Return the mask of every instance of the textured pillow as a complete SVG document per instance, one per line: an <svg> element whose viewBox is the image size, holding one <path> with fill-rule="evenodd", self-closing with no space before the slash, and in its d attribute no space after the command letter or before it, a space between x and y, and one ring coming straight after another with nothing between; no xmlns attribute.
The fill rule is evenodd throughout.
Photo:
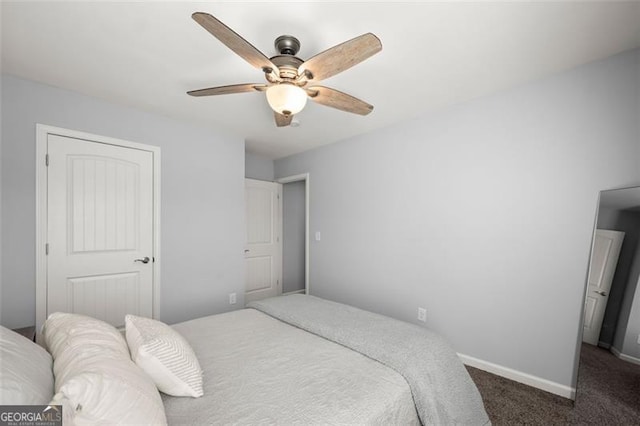
<svg viewBox="0 0 640 426"><path fill-rule="evenodd" d="M166 424L163 404L159 394L153 383L147 375L131 361L125 340L114 327L102 321L78 314L54 313L46 321L43 330L44 339L53 357L56 391L52 403L62 405L65 424Z"/></svg>
<svg viewBox="0 0 640 426"><path fill-rule="evenodd" d="M54 381L51 356L41 347L28 339L0 325L0 405L39 405L48 404L53 395L54 387Z"/></svg>
<svg viewBox="0 0 640 426"><path fill-rule="evenodd" d="M203 395L203 383L202 372L197 357L188 343L179 333L164 323L150 319L131 315L127 315L125 319L126 337L132 358L154 381L159 390L169 395L199 397Z"/></svg>

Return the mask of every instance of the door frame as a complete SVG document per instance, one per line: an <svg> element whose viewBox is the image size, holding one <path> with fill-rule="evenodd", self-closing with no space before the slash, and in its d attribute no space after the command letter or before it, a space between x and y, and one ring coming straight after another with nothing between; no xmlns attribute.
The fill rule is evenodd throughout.
<svg viewBox="0 0 640 426"><path fill-rule="evenodd" d="M153 159L153 199L152 203L153 215L153 241L152 245L153 253L153 278L152 289L153 293L152 308L152 317L156 319L160 318L160 266L161 262L160 251L160 201L161 151L159 147L73 130L36 123L36 239L35 243L36 265L36 330L38 337L47 315L47 257L46 248L48 232L47 225L48 214L47 207L47 197L48 179L46 159L48 134L54 135L140 150L151 152Z"/></svg>
<svg viewBox="0 0 640 426"><path fill-rule="evenodd" d="M309 238L310 216L310 211L309 207L310 203L310 173L303 173L276 179L277 183L283 184L301 181L305 181L305 290L304 294L310 294L309 253L310 242Z"/></svg>

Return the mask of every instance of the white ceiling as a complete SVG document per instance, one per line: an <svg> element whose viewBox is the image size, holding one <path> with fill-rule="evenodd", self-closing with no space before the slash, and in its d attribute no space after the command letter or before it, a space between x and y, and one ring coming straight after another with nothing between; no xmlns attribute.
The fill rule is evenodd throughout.
<svg viewBox="0 0 640 426"><path fill-rule="evenodd" d="M514 86L550 74L640 46L640 2L596 2L474 2L346 3L330 2L299 3L188 2L2 2L2 68L4 72L242 136L249 151L276 159L396 123L417 115ZM270 57L275 54L272 41L281 34L292 34L302 42L299 55L303 59L365 32L373 32L382 40L383 51L361 64L323 82L327 86L346 92L375 105L374 112L364 117L310 103L298 116L299 128L276 128L263 93L249 93L196 99L185 94L189 90L236 83L264 82L263 73L249 65L189 18L195 10L213 14Z"/></svg>

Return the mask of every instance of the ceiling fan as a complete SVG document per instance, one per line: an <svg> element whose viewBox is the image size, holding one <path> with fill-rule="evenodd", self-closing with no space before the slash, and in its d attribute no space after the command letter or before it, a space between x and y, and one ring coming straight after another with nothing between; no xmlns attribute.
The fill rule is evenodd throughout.
<svg viewBox="0 0 640 426"><path fill-rule="evenodd" d="M373 33L367 33L333 47L320 53L305 61L295 56L300 48L300 43L294 36L286 35L278 37L274 44L279 54L269 58L223 23L208 13L196 12L191 16L195 21L224 44L252 65L265 73L267 84L257 83L239 84L195 90L187 92L191 96L207 96L249 92L266 92L267 101L274 111L276 125L280 127L289 126L294 115L303 109L308 98L320 104L355 114L366 115L373 111L373 106L359 99L331 88L315 85L315 83L328 78L350 68L377 53L383 48L380 41Z"/></svg>

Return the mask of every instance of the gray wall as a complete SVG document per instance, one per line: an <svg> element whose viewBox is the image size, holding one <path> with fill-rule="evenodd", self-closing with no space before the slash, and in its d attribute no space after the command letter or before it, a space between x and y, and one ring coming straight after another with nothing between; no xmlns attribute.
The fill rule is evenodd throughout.
<svg viewBox="0 0 640 426"><path fill-rule="evenodd" d="M161 319L170 323L228 310L228 292L238 292L238 306L243 306L244 282L243 256L244 234L244 144L240 138L197 127L37 83L2 75L2 217L2 325L13 328L35 324L35 124L40 123L158 146L162 148L161 183L161 275Z"/></svg>
<svg viewBox="0 0 640 426"><path fill-rule="evenodd" d="M597 229L610 229L607 227L613 226L616 222L618 218L620 211L619 209L603 206L602 203L599 206L597 219L596 224Z"/></svg>
<svg viewBox="0 0 640 426"><path fill-rule="evenodd" d="M640 184L640 131L639 118L640 52L632 51L516 88L342 142L276 161L276 178L306 172L311 173L311 233L322 230L322 242L311 242L310 289L316 295L415 322L418 306L427 307L427 326L447 337L458 352L569 386L575 383L574 371L590 244L599 189Z"/></svg>
<svg viewBox="0 0 640 426"><path fill-rule="evenodd" d="M290 182L283 185L283 292L289 292L305 289L305 181Z"/></svg>
<svg viewBox="0 0 640 426"><path fill-rule="evenodd" d="M599 339L599 344L607 348L614 343L614 335L617 335L618 343L615 347L622 352L622 344L624 337L636 285L638 278L637 269L634 265L637 261L640 267L640 213L607 208L600 208L598 216L598 228L625 232L625 235L611 287ZM625 298L629 299L624 303L625 309L622 313L623 302Z"/></svg>
<svg viewBox="0 0 640 426"><path fill-rule="evenodd" d="M245 177L265 181L274 181L274 163L271 159L246 152L245 155Z"/></svg>

